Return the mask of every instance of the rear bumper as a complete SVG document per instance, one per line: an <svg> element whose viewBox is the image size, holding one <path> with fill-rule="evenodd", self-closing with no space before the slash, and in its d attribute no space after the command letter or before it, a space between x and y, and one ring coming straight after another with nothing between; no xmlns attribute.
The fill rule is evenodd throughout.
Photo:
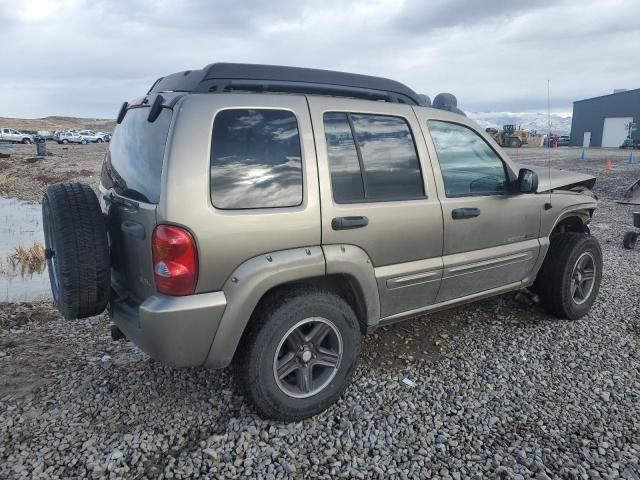
<svg viewBox="0 0 640 480"><path fill-rule="evenodd" d="M126 336L154 359L164 364L179 367L193 367L203 365L208 355L221 318L226 307L226 299L223 292L212 292L180 297L172 297L159 294L153 295L140 304L127 299L113 301L111 305L111 314L114 322Z"/></svg>

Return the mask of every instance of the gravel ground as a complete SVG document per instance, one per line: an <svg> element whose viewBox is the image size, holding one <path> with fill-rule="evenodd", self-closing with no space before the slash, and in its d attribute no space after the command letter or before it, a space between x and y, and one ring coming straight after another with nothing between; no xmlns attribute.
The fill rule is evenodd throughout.
<svg viewBox="0 0 640 480"><path fill-rule="evenodd" d="M312 419L290 425L261 420L237 392L229 372L167 368L151 360L128 342L111 342L104 317L74 322L62 322L48 303L0 304L0 478L187 478L372 478L640 478L640 252L623 250L620 239L631 224L630 209L613 202L640 173L640 166L624 164L624 152L592 151L586 161L577 161L578 149L552 151L554 166L596 173L600 206L591 229L603 246L605 272L599 299L588 316L575 322L552 319L536 306L523 305L510 294L381 329L365 340L362 360L352 386L335 406ZM519 161L534 163L541 152L522 149L512 153ZM610 156L614 162L613 171L605 174L604 167ZM405 377L415 382L414 388L401 383Z"/></svg>

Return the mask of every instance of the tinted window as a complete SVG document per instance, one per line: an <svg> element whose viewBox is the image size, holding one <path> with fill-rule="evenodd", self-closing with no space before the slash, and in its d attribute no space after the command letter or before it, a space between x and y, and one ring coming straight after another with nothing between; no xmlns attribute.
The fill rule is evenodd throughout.
<svg viewBox="0 0 640 480"><path fill-rule="evenodd" d="M424 190L421 172L412 135L408 125L404 119L390 116L340 113L328 113L324 115L325 133L332 179L333 198L338 203L344 203L362 201L388 201L424 198Z"/></svg>
<svg viewBox="0 0 640 480"><path fill-rule="evenodd" d="M153 123L147 121L149 108L145 108L133 108L128 110L121 124L117 126L109 146L106 160L103 167L102 184L107 188L112 188L121 195L137 200L153 203L158 203L161 186L161 179L164 155L167 138L172 116L172 109L162 108L161 113ZM72 138L78 135L74 133L68 133L64 135Z"/></svg>
<svg viewBox="0 0 640 480"><path fill-rule="evenodd" d="M435 146L447 196L450 197L472 195L485 195L506 193L507 188L507 178L503 163L497 155L477 133L462 125L438 121L428 121L429 130Z"/></svg>
<svg viewBox="0 0 640 480"><path fill-rule="evenodd" d="M296 117L293 113L281 110L251 109L236 109L220 111L215 118L211 151L211 195L214 206L223 209L239 209L300 206L302 200L302 165L300 139Z"/></svg>
<svg viewBox="0 0 640 480"><path fill-rule="evenodd" d="M361 201L365 199L363 181L357 152L346 113L339 113L328 113L324 115L324 127L331 173L331 180L334 200L338 203L347 203Z"/></svg>

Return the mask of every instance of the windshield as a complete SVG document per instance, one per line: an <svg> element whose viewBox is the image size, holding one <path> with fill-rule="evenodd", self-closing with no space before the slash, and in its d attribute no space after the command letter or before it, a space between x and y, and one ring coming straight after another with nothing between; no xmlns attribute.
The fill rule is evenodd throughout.
<svg viewBox="0 0 640 480"><path fill-rule="evenodd" d="M101 183L106 188L112 188L119 194L135 200L151 203L158 203L160 194L164 152L173 111L164 107L155 122L148 122L149 107L129 109L124 118L114 131L103 167Z"/></svg>

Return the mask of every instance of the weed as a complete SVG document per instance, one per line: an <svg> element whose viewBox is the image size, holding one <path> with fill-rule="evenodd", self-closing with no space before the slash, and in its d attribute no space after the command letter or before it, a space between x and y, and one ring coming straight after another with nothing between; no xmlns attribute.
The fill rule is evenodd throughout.
<svg viewBox="0 0 640 480"><path fill-rule="evenodd" d="M26 248L21 245L14 248L14 251L7 256L7 261L15 270L19 265L23 274L26 273L30 274L43 272L46 264L43 245L39 242L35 242L30 248Z"/></svg>
<svg viewBox="0 0 640 480"><path fill-rule="evenodd" d="M0 194L4 194L5 195L9 193L10 185L10 181L6 178L0 178Z"/></svg>

